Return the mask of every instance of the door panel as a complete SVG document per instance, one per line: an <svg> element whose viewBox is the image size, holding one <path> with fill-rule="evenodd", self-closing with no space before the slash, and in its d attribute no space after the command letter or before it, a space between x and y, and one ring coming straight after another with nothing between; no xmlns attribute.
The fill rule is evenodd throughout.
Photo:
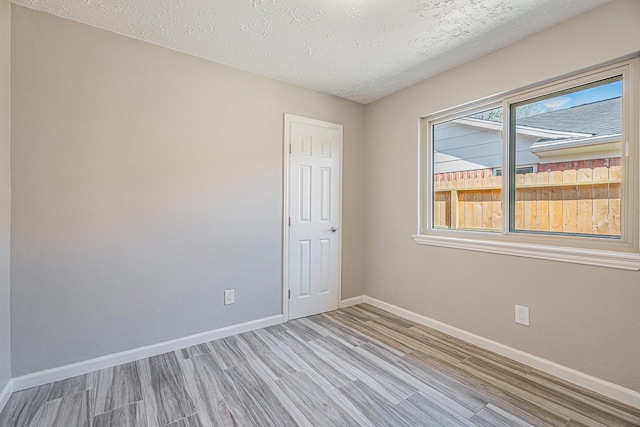
<svg viewBox="0 0 640 427"><path fill-rule="evenodd" d="M293 117L288 123L290 152L289 159L289 215L291 219L289 228L288 249L288 272L286 272L290 291L289 308L289 318L292 319L337 309L338 299L340 268L340 232L339 228L340 196L340 156L342 149L342 127L338 125Z"/></svg>

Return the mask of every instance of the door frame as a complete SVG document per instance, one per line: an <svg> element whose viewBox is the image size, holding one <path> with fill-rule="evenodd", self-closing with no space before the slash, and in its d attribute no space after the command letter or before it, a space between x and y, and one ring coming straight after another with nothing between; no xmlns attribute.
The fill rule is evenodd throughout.
<svg viewBox="0 0 640 427"><path fill-rule="evenodd" d="M291 155L289 147L291 134L290 127L293 122L303 123L338 130L340 135L338 169L339 174L338 181L338 197L339 209L337 213L338 265L338 279L336 300L336 307L339 307L341 299L342 255L342 185L343 163L343 125L285 113L284 116L284 126L283 149L284 156L283 167L283 200L282 223L282 313L284 322L289 321L289 302L288 293L290 284L289 279L290 231L289 227L290 207L289 203L290 189L290 173Z"/></svg>

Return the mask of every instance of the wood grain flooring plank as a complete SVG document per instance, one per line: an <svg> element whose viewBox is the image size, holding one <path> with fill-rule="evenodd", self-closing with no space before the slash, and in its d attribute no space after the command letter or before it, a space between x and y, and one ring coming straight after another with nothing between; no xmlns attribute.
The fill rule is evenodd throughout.
<svg viewBox="0 0 640 427"><path fill-rule="evenodd" d="M245 362L225 371L224 374L227 378L235 387L236 392L252 417L256 425L267 426L295 426L296 424L292 416L283 405L281 401L277 399L274 393L260 376Z"/></svg>
<svg viewBox="0 0 640 427"><path fill-rule="evenodd" d="M458 352L444 351L429 344L423 343L403 333L377 322L371 322L367 323L371 328L382 334L386 335L408 347L413 351L417 350L430 355L436 358L449 361L455 364L467 359L470 355L466 353Z"/></svg>
<svg viewBox="0 0 640 427"><path fill-rule="evenodd" d="M233 423L230 425L236 425L240 426L247 425L255 425L255 422L235 384L225 373L226 371L218 369L212 361L204 356L197 360L204 363L202 373L206 369L210 371L202 378L206 379L208 375L220 391L232 416ZM221 425L225 425L225 420L229 418L220 413L222 420ZM214 396L213 392L209 391L205 396ZM206 413L201 409L202 414Z"/></svg>
<svg viewBox="0 0 640 427"><path fill-rule="evenodd" d="M312 321L310 318L314 316L310 316L310 317L295 319L304 325L312 329L321 336L324 337L332 334L329 330L317 323Z"/></svg>
<svg viewBox="0 0 640 427"><path fill-rule="evenodd" d="M353 317L354 317L363 322L367 322L367 321L379 318L380 316L376 314L367 311L357 306L348 307L341 309L338 313L348 314Z"/></svg>
<svg viewBox="0 0 640 427"><path fill-rule="evenodd" d="M506 413L503 411L499 411L494 407L484 408L471 418L471 421L476 425L488 427L535 427L530 424L518 419L510 414Z"/></svg>
<svg viewBox="0 0 640 427"><path fill-rule="evenodd" d="M306 372L315 382L326 390L329 391L342 386L356 379L357 378L334 364L330 364L327 360L321 357L305 343L301 341L287 331L272 331L273 337L284 345L294 353L299 360L300 371Z"/></svg>
<svg viewBox="0 0 640 427"><path fill-rule="evenodd" d="M400 402L402 398L388 390L374 378L365 371L367 370L350 363L343 363L340 356L333 353L317 343L312 343L311 345L318 354L321 357L337 369L344 370L348 375L353 376L354 380L358 380L364 383L371 388L375 390L386 399L390 401L394 404Z"/></svg>
<svg viewBox="0 0 640 427"><path fill-rule="evenodd" d="M357 351L364 351L385 361L395 368L399 369L424 384L451 398L458 404L464 407L468 410L474 413L483 408L488 402L483 399L480 393L476 393L474 389L459 381L453 376L438 375L437 371L423 368L425 367L406 357L401 357L389 352L385 349L370 343L363 346Z"/></svg>
<svg viewBox="0 0 640 427"><path fill-rule="evenodd" d="M201 423L199 418L198 415L194 415L187 417L172 423L166 426L167 427L203 427L202 423Z"/></svg>
<svg viewBox="0 0 640 427"><path fill-rule="evenodd" d="M251 349L255 351L259 351L272 352L272 348L256 333L260 331L251 331L238 335L238 337L244 340L248 344Z"/></svg>
<svg viewBox="0 0 640 427"><path fill-rule="evenodd" d="M73 394L67 394L57 399L47 401L43 406L40 416L35 422L35 427L53 427L66 426L91 427L93 409L92 405L95 398L95 389L88 390Z"/></svg>
<svg viewBox="0 0 640 427"><path fill-rule="evenodd" d="M40 414L42 410L42 406L46 403L51 388L51 384L47 384L39 387L36 387L21 391L15 392L11 395L3 410L0 414L0 426L23 427L29 426Z"/></svg>
<svg viewBox="0 0 640 427"><path fill-rule="evenodd" d="M284 405L298 426L309 427L314 427L288 396L277 383L275 379L274 381L264 370L263 366L252 362L249 362L250 367L262 378L278 400Z"/></svg>
<svg viewBox="0 0 640 427"><path fill-rule="evenodd" d="M358 346L368 343L374 343L398 355L402 355L413 351L413 349L395 340L391 339L387 336L380 334L365 323L353 319L350 315L346 314L336 318L331 312L326 315L335 322L338 322L344 326L362 342ZM367 337L365 339L359 338L361 336Z"/></svg>
<svg viewBox="0 0 640 427"><path fill-rule="evenodd" d="M208 343L203 343L196 345L192 346L176 351L176 355L179 361L191 358L210 353L212 352L212 350Z"/></svg>
<svg viewBox="0 0 640 427"><path fill-rule="evenodd" d="M417 352L405 356L406 359L424 368L424 370L442 382L446 382L455 379L465 391L497 406L509 408L511 412L537 426L548 426L559 427L564 426L570 418L558 415L537 404L532 403L521 397L495 385L479 376L460 367Z"/></svg>
<svg viewBox="0 0 640 427"><path fill-rule="evenodd" d="M394 317L383 316L370 320L366 323L372 323L382 325L399 333L409 335L413 332L411 328L414 326L414 323L400 318Z"/></svg>
<svg viewBox="0 0 640 427"><path fill-rule="evenodd" d="M591 427L587 425L574 420L570 420L566 425L565 427Z"/></svg>
<svg viewBox="0 0 640 427"><path fill-rule="evenodd" d="M274 380L279 378L296 372L296 370L284 360L275 353L254 334L250 332L238 336L237 342L240 349L245 355L247 360L252 360L263 365L266 371Z"/></svg>
<svg viewBox="0 0 640 427"><path fill-rule="evenodd" d="M369 341L369 337L365 334L361 333L353 328L350 328L340 321L334 318L334 316L330 314L321 314L312 317L310 320L328 330L334 338L345 343L352 347L358 346Z"/></svg>
<svg viewBox="0 0 640 427"><path fill-rule="evenodd" d="M212 341L208 343L216 360L218 360L223 368L228 369L246 362L246 358L242 352L238 347L235 335L218 340Z"/></svg>
<svg viewBox="0 0 640 427"><path fill-rule="evenodd" d="M93 417L93 422L92 427L146 427L148 426L145 402L139 401L126 406L120 407L111 411L105 412Z"/></svg>
<svg viewBox="0 0 640 427"><path fill-rule="evenodd" d="M81 375L52 383L50 392L47 400L54 400L65 396L79 393L91 389L95 387L95 380L96 374L92 373L90 374Z"/></svg>
<svg viewBox="0 0 640 427"><path fill-rule="evenodd" d="M471 372L489 382L495 387L500 388L529 402L548 409L557 414L568 419L573 419L587 424L591 423L597 426L611 426L614 421L612 417L586 405L582 405L577 402L568 402L556 396L551 398L547 395L541 394L539 390L532 381L519 377L514 377L509 374L505 374L506 370L502 369L492 370L496 367L487 364L484 360L472 358L459 365L461 369ZM616 420L618 426L623 426L632 427L632 424Z"/></svg>
<svg viewBox="0 0 640 427"><path fill-rule="evenodd" d="M425 396L422 392L414 394L400 404L396 406L398 409L403 408L412 407L414 410L414 415L416 410L424 414L428 414L429 417L435 420L438 424L449 427L459 426L470 427L474 424L466 417L461 414L451 410L450 408L444 407L431 399L430 396Z"/></svg>
<svg viewBox="0 0 640 427"><path fill-rule="evenodd" d="M395 377L381 368L360 355L350 348L344 346L330 337L328 337L308 343L319 353L323 353L325 360L331 360L334 367L348 370L353 375L385 397L394 403L396 403L415 393L417 390L403 381Z"/></svg>
<svg viewBox="0 0 640 427"><path fill-rule="evenodd" d="M313 329L296 319L285 323L283 326L287 329L293 333L300 339L306 342L315 340L323 337L324 336Z"/></svg>
<svg viewBox="0 0 640 427"><path fill-rule="evenodd" d="M340 388L339 391L344 397L353 403L358 409L372 424L377 425L397 426L404 425L420 425L419 420L397 409L395 405L388 401L382 396L360 381L356 381Z"/></svg>
<svg viewBox="0 0 640 427"><path fill-rule="evenodd" d="M363 303L356 306L360 309L371 314L375 315L380 318L387 318L392 320L396 320L398 323L402 323L407 327L415 326L415 323L405 319L400 318L400 317L379 308L373 306L369 304Z"/></svg>
<svg viewBox="0 0 640 427"><path fill-rule="evenodd" d="M460 361L471 357L472 353L460 349L460 347L428 335L419 330L402 326L385 318L381 318L368 322L383 326L397 333L401 336L405 336L408 341L412 343L416 342L425 345L430 349L436 350L451 357L452 359Z"/></svg>
<svg viewBox="0 0 640 427"><path fill-rule="evenodd" d="M638 426L638 419L628 412L625 420L614 414L620 409L609 408L609 411L605 411L596 403L583 395L577 400L575 396L580 394L578 386L567 389L560 387L561 381L556 381L554 385L533 380L530 374L517 383L519 390L527 396L527 400L548 406L553 406L556 412L585 423L594 423L604 425ZM473 366L482 371L483 375L490 374L499 381L510 382L505 377L496 373L504 374L505 371L480 359L472 358L465 362L464 366ZM591 393L592 397L597 394Z"/></svg>
<svg viewBox="0 0 640 427"><path fill-rule="evenodd" d="M136 363L133 362L102 370L97 372L96 378L96 399L94 408L94 415L100 414L111 411L117 408L128 406L133 403L142 400L142 393L140 380Z"/></svg>
<svg viewBox="0 0 640 427"><path fill-rule="evenodd" d="M226 380L221 369L209 353L181 361L182 370L184 375L188 393L199 414L200 421L206 426L235 426L247 423L250 418L243 405L238 405L233 412L229 407L223 391L224 386L219 383Z"/></svg>
<svg viewBox="0 0 640 427"><path fill-rule="evenodd" d="M426 397L435 404L447 409L450 411L459 414L465 418L471 417L478 409L479 402L474 406L468 407L463 403L469 403L469 398L465 395L462 399L459 395L448 393L449 389L443 392L434 386L432 382L422 380L411 373L399 368L388 362L387 358L382 358L362 348L354 350L359 353L369 361L394 377L404 382L422 393Z"/></svg>
<svg viewBox="0 0 640 427"><path fill-rule="evenodd" d="M358 423L345 411L338 405L319 387L303 372L299 372L280 379L276 381L297 407L314 426L325 425L348 426L358 426Z"/></svg>
<svg viewBox="0 0 640 427"><path fill-rule="evenodd" d="M297 319L318 332L324 337L330 336L338 341L355 348L364 344L371 342L375 343L386 348L390 351L398 354L402 354L401 352L392 347L388 346L384 343L351 327L343 321L352 316L346 314L340 316L339 320L333 320L333 313L325 313L325 315L318 315ZM324 326L314 320L323 322ZM324 323L325 319L330 322Z"/></svg>
<svg viewBox="0 0 640 427"><path fill-rule="evenodd" d="M194 405L187 392L182 371L175 353L171 352L156 356L136 362L138 370L143 398L148 405L148 409L152 410L161 426L187 417L196 413Z"/></svg>
<svg viewBox="0 0 640 427"><path fill-rule="evenodd" d="M335 378L336 378L333 372L330 377L334 378L334 383L331 382L325 374L326 371L319 370L319 365L326 363L322 361L318 364L311 362L308 363L292 351L291 358L295 360L299 367L298 372L303 372L307 374L315 383L323 389L327 391L332 391L336 389L335 382Z"/></svg>
<svg viewBox="0 0 640 427"><path fill-rule="evenodd" d="M350 316L346 315L340 318L340 321L344 323L344 325L361 333L366 336L371 337L393 349L401 354L405 354L413 352L416 349L404 344L400 341L380 332L372 327L370 323L364 323L350 319ZM337 321L339 319L332 314L332 318ZM403 338L400 335L399 338Z"/></svg>
<svg viewBox="0 0 640 427"><path fill-rule="evenodd" d="M328 393L331 398L341 407L348 413L362 426L373 427L376 425L363 413L348 399L338 390L340 389L336 389L329 392Z"/></svg>
<svg viewBox="0 0 640 427"><path fill-rule="evenodd" d="M547 391L555 395L559 394L566 399L574 400L595 408L600 411L621 419L635 425L640 426L640 409L632 407L595 392L570 383L561 379L537 370L533 369L526 377L540 386L545 392Z"/></svg>
<svg viewBox="0 0 640 427"><path fill-rule="evenodd" d="M144 405L145 410L146 414L146 418L148 427L161 427L155 410L153 406L148 402L144 400L141 401L136 403Z"/></svg>
<svg viewBox="0 0 640 427"><path fill-rule="evenodd" d="M417 324L410 328L413 332L429 337L430 339L443 342L460 349L466 353L471 354L476 357L486 359L502 365L511 369L525 374L530 372L532 368L526 365L477 346L428 327L423 325Z"/></svg>
<svg viewBox="0 0 640 427"><path fill-rule="evenodd" d="M269 348L272 351L276 354L289 365L293 367L297 371L303 369L304 362L287 346L282 343L271 333L267 332L267 329L253 331L260 340L266 344Z"/></svg>

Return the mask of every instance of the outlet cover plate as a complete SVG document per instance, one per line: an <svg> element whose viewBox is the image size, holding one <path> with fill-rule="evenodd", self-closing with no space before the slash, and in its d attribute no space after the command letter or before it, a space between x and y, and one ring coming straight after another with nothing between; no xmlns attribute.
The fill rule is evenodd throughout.
<svg viewBox="0 0 640 427"><path fill-rule="evenodd" d="M529 326L529 308L524 306L516 305L515 306L515 322L522 325L527 326Z"/></svg>
<svg viewBox="0 0 640 427"><path fill-rule="evenodd" d="M229 289L231 290L225 290L224 293L224 305L227 305L234 304L235 300L234 291L234 289Z"/></svg>

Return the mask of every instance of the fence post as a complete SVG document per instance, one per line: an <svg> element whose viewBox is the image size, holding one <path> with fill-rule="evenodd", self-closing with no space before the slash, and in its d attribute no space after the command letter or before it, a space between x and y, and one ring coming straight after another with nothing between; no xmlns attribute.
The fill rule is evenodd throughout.
<svg viewBox="0 0 640 427"><path fill-rule="evenodd" d="M450 196L451 210L451 214L450 225L451 229L457 229L459 225L458 217L458 190L452 189Z"/></svg>

